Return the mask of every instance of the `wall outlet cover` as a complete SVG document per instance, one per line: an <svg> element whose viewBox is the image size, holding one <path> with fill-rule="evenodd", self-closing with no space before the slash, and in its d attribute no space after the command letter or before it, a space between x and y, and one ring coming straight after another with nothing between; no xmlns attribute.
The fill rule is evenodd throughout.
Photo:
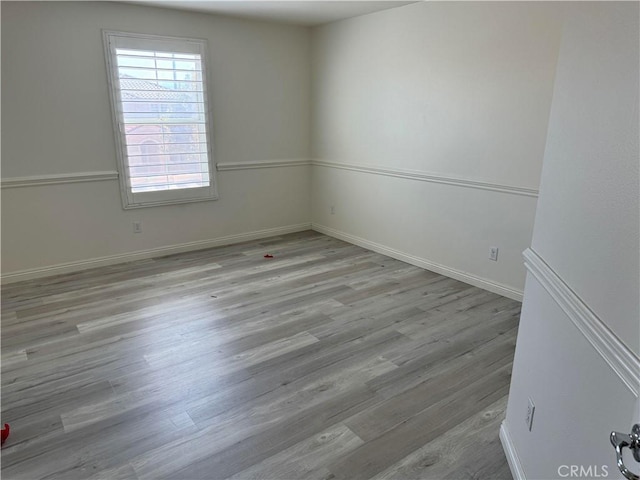
<svg viewBox="0 0 640 480"><path fill-rule="evenodd" d="M535 406L531 398L529 398L528 401L526 420L525 420L528 427L528 430L531 431L532 429L533 419L535 410Z"/></svg>

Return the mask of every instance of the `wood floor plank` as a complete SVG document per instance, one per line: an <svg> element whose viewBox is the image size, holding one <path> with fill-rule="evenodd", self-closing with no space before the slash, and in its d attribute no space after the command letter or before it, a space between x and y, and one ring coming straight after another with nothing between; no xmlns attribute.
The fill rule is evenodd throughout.
<svg viewBox="0 0 640 480"><path fill-rule="evenodd" d="M286 338L281 338L245 351L237 354L230 358L220 367L227 371L231 371L241 368L246 368L250 366L287 353L319 341L319 339L305 331ZM162 352L158 354L144 356L147 361L153 368L164 368L168 366L182 361L182 356L178 352L174 351L172 355L166 355ZM186 351L187 356L191 358L190 352ZM209 360L215 360L210 357Z"/></svg>
<svg viewBox="0 0 640 480"><path fill-rule="evenodd" d="M324 235L309 231L227 246L116 265L2 286L2 420L12 424L12 433L2 450L2 477L9 479L234 479L483 478L505 478L509 471L498 441L498 426L504 410L520 308L519 303Z"/></svg>
<svg viewBox="0 0 640 480"><path fill-rule="evenodd" d="M407 421L381 434L327 467L337 478L352 479L367 479L377 474L415 450L416 445L423 445L433 440L482 409L506 395L508 391L511 368L511 363L488 376L461 389L453 395L443 399L417 414Z"/></svg>
<svg viewBox="0 0 640 480"><path fill-rule="evenodd" d="M322 432L306 439L230 477L229 480L259 480L267 478L278 479L295 479L322 480L328 473L323 467L338 456L350 451L361 445L363 441L343 424L338 424Z"/></svg>
<svg viewBox="0 0 640 480"><path fill-rule="evenodd" d="M3 352L1 357L0 364L2 365L3 371L7 369L12 366L15 368L16 364L20 364L28 359L26 349L19 349L21 350Z"/></svg>
<svg viewBox="0 0 640 480"><path fill-rule="evenodd" d="M122 413L119 417L106 422L95 424L87 428L75 430L53 438L49 442L39 443L35 449L23 449L6 456L3 450L2 472L3 478L14 479L52 478L74 480L87 478L101 471L122 467L137 455L184 437L189 437L195 433L192 429L180 430L172 428L172 424L165 412L161 410L153 413L141 414L136 409Z"/></svg>
<svg viewBox="0 0 640 480"><path fill-rule="evenodd" d="M132 463L140 479L171 478L196 479L225 478L249 467L323 430L326 426L336 423L358 410L369 405L374 397L372 392L364 386L358 385L341 394L328 396L325 402L294 411L284 419L275 417L270 425L261 424L251 436L245 432L235 435L234 439L243 436L241 440L233 442L222 436L214 436L220 426L212 426L199 431L194 437L202 441L185 443L173 442L164 447L150 451L134 459ZM235 428L230 428L229 434L236 432ZM234 426L234 422L230 422L229 426Z"/></svg>
<svg viewBox="0 0 640 480"><path fill-rule="evenodd" d="M483 378L513 361L513 345L507 342L502 342L476 355L467 357L459 357L452 361L444 368L417 385L388 398L384 402L353 417L346 422L347 426L365 441L373 439L381 435L386 431L410 419L416 414L463 389L467 384L472 383L478 378Z"/></svg>
<svg viewBox="0 0 640 480"><path fill-rule="evenodd" d="M505 396L486 408L427 444L411 453L399 461L373 477L372 480L411 480L420 478L425 479L462 479L483 478L497 480L511 480L511 475L505 460L499 440L495 434L505 416L507 399ZM473 465L473 468L464 467L460 469L460 465Z"/></svg>

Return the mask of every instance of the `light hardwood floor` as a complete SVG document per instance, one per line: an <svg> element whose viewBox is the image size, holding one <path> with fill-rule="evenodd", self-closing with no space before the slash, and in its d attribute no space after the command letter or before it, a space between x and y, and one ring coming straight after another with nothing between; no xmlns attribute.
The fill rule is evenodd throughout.
<svg viewBox="0 0 640 480"><path fill-rule="evenodd" d="M2 452L2 479L201 479L511 479L498 438L499 425L504 416L520 308L519 303L314 232L303 233L9 285L2 288L2 421L12 425L12 433Z"/></svg>

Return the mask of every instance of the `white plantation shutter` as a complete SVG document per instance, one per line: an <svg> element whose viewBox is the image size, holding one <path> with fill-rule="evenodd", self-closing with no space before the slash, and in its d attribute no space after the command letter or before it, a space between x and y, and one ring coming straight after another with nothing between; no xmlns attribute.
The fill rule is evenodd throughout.
<svg viewBox="0 0 640 480"><path fill-rule="evenodd" d="M110 79L114 118L118 140L124 208L213 199L217 198L214 172L209 139L205 59L205 41L201 40L139 35L117 32L105 32L105 42Z"/></svg>

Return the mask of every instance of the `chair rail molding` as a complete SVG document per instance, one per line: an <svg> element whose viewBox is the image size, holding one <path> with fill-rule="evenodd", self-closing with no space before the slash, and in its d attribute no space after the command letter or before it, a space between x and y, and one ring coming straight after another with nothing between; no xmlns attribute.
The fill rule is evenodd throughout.
<svg viewBox="0 0 640 480"><path fill-rule="evenodd" d="M558 305L587 340L636 397L640 396L640 358L624 344L552 268L544 260L537 252L530 248L523 253L526 268Z"/></svg>
<svg viewBox="0 0 640 480"><path fill-rule="evenodd" d="M79 172L64 174L32 175L34 176L13 177L3 178L0 183L0 186L4 189L63 184L87 182L104 181L117 180L119 176L118 171L98 171L94 172Z"/></svg>
<svg viewBox="0 0 640 480"><path fill-rule="evenodd" d="M236 162L225 162L216 164L216 170L221 171L249 170L252 169L275 168L291 167L311 165L311 161L308 159L283 159L281 160L266 160L258 161Z"/></svg>
<svg viewBox="0 0 640 480"><path fill-rule="evenodd" d="M509 194L538 198L538 190L536 189L489 182L485 181L466 178L449 176L433 173L413 170L397 169L392 168L328 161L315 159L310 162L314 166L347 170L359 172L413 180L427 182L444 184L462 187L479 189Z"/></svg>

